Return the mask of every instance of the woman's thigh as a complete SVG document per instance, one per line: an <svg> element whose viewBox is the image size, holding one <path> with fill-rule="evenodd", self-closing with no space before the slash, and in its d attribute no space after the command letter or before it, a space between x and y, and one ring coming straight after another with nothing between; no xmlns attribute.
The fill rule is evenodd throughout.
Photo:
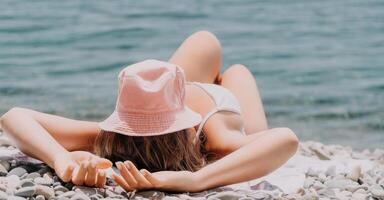
<svg viewBox="0 0 384 200"><path fill-rule="evenodd" d="M195 81L199 82L212 83L217 82L220 73L221 63L221 46L218 40L215 35L207 31L200 31L193 34L187 38L175 52L169 60L169 62L173 63L183 68L186 75L187 81Z"/></svg>
<svg viewBox="0 0 384 200"><path fill-rule="evenodd" d="M256 83L256 81L251 73L244 65L237 64L230 67L223 73L221 83L222 86L230 90L236 97L239 101L244 121L245 129L246 133L249 134L254 133L268 129L268 126L262 102Z"/></svg>

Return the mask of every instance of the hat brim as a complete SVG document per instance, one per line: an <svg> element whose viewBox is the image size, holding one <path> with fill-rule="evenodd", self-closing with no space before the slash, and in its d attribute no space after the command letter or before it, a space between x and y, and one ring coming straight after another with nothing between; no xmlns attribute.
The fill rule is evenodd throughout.
<svg viewBox="0 0 384 200"><path fill-rule="evenodd" d="M156 113L152 113L148 115L148 118L141 116L140 117L129 115L131 116L124 115L115 111L106 119L98 124L101 129L105 131L113 132L129 136L151 136L162 135L179 131L185 129L193 127L199 124L202 120L201 115L193 111L189 108L185 106L184 109L172 114L172 117L162 121L162 115L156 115Z"/></svg>

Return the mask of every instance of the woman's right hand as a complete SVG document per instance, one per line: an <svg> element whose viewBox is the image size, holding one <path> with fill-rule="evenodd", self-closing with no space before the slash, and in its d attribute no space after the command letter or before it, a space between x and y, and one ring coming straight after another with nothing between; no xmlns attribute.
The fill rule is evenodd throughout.
<svg viewBox="0 0 384 200"><path fill-rule="evenodd" d="M111 167L112 163L107 159L101 158L91 153L84 151L74 151L72 152L66 152L55 156L54 164L54 168L59 178L66 182L71 182L76 185L82 185L100 187L104 187L106 180L106 174L104 170Z"/></svg>

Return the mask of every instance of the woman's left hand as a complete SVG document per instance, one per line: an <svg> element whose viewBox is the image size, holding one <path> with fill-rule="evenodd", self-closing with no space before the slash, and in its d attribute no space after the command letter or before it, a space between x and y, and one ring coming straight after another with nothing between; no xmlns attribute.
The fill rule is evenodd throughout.
<svg viewBox="0 0 384 200"><path fill-rule="evenodd" d="M163 171L151 173L147 170L143 169L139 171L134 164L130 161L118 162L117 161L116 165L119 170L121 175L115 174L111 175L117 184L127 191L140 190L147 190L151 189L158 190L180 192L195 192L199 191L199 184L196 177L194 173L189 171Z"/></svg>

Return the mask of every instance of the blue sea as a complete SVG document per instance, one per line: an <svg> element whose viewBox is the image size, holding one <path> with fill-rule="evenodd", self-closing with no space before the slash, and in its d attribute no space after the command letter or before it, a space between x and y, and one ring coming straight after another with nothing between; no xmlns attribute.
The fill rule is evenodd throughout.
<svg viewBox="0 0 384 200"><path fill-rule="evenodd" d="M246 65L255 76L264 104L270 127L287 126L294 130L301 140L316 140L329 144L339 144L348 145L358 149L383 147L384 141L384 0L323 0L258 1L252 0L237 1L221 0L162 1L150 0L139 1L127 0L103 1L0 0L0 115L16 105L77 119L101 121L113 111L116 97L117 75L123 66L149 58L167 60L180 43L190 34L199 30L209 30L216 34L223 46L224 69L232 64L239 63Z"/></svg>

